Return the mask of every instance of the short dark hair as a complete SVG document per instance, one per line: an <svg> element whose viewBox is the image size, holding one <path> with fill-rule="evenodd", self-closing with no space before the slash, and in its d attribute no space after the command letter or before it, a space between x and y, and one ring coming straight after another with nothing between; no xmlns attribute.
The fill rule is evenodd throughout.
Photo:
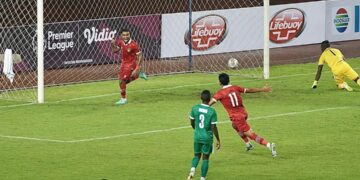
<svg viewBox="0 0 360 180"><path fill-rule="evenodd" d="M229 75L225 73L221 73L218 78L219 78L219 80L222 86L223 85L228 85L230 81Z"/></svg>
<svg viewBox="0 0 360 180"><path fill-rule="evenodd" d="M325 49L330 47L330 42L327 40L321 42L321 48L323 52Z"/></svg>
<svg viewBox="0 0 360 180"><path fill-rule="evenodd" d="M131 34L130 30L127 28L123 28L122 30L121 28L120 34L122 34L124 32L129 32Z"/></svg>
<svg viewBox="0 0 360 180"><path fill-rule="evenodd" d="M209 90L203 90L201 94L201 99L203 102L204 103L208 103L210 101L211 95L211 94Z"/></svg>

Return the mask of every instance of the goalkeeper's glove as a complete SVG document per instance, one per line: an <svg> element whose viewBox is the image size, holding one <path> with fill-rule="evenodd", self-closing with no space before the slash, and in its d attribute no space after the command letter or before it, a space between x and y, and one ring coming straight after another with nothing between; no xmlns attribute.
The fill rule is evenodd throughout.
<svg viewBox="0 0 360 180"><path fill-rule="evenodd" d="M317 88L318 81L315 80L313 83L312 88L315 89Z"/></svg>

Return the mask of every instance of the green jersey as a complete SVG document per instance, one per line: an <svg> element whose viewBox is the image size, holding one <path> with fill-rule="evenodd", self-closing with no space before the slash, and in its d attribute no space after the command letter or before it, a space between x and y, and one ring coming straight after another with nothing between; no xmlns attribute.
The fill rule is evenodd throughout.
<svg viewBox="0 0 360 180"><path fill-rule="evenodd" d="M190 115L190 119L191 119L195 120L195 124L194 141L198 143L212 143L213 141L213 133L211 128L211 124L216 124L217 122L217 115L215 110L208 105L204 104L201 104L193 106Z"/></svg>

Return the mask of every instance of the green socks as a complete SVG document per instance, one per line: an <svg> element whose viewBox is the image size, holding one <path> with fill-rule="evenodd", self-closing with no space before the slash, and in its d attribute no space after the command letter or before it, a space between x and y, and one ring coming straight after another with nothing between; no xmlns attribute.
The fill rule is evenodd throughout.
<svg viewBox="0 0 360 180"><path fill-rule="evenodd" d="M209 164L209 160L204 160L202 161L201 172L201 177L206 177L207 171L208 173ZM192 168L196 168L198 166L200 159L196 156L195 156L192 161Z"/></svg>
<svg viewBox="0 0 360 180"><path fill-rule="evenodd" d="M198 166L199 160L200 160L198 156L195 156L192 161L192 167L196 167L195 168Z"/></svg>
<svg viewBox="0 0 360 180"><path fill-rule="evenodd" d="M203 160L201 170L201 177L206 177L207 171L208 173L209 164L209 160Z"/></svg>

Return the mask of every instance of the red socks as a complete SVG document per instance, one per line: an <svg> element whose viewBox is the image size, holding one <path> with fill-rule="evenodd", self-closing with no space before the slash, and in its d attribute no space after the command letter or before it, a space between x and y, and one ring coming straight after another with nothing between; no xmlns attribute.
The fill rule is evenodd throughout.
<svg viewBox="0 0 360 180"><path fill-rule="evenodd" d="M266 146L266 145L268 142L263 138L259 136L254 133L252 133L252 135L250 137L251 139L262 145Z"/></svg>
<svg viewBox="0 0 360 180"><path fill-rule="evenodd" d="M126 82L125 81L121 81L120 86L120 93L122 98L126 98Z"/></svg>
<svg viewBox="0 0 360 180"><path fill-rule="evenodd" d="M245 135L241 135L241 137L245 143L248 143L249 141L248 137Z"/></svg>

